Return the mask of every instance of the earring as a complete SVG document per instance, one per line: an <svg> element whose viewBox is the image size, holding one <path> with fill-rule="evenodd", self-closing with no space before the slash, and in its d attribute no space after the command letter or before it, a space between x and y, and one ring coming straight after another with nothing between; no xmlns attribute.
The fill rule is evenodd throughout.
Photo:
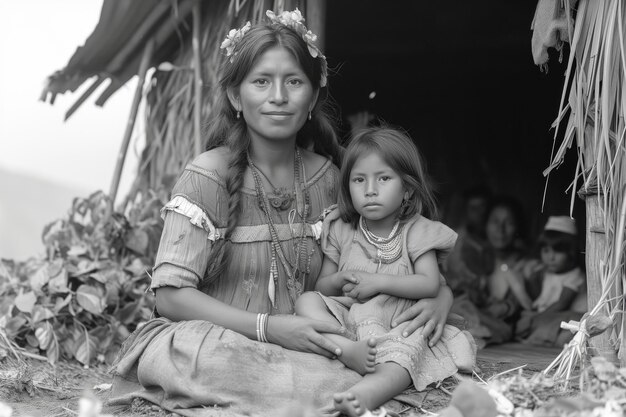
<svg viewBox="0 0 626 417"><path fill-rule="evenodd" d="M406 212L408 208L409 204L409 199L405 197L402 201L401 203L400 210L401 215L404 215Z"/></svg>
<svg viewBox="0 0 626 417"><path fill-rule="evenodd" d="M236 114L236 118L239 119L240 119L241 115L241 112L238 110Z"/></svg>
<svg viewBox="0 0 626 417"><path fill-rule="evenodd" d="M312 118L312 116L311 111L309 111L308 118L309 122Z"/></svg>

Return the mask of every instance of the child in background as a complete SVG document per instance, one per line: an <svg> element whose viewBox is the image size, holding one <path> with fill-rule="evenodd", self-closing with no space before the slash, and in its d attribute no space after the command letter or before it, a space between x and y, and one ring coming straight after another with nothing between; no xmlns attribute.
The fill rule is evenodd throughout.
<svg viewBox="0 0 626 417"><path fill-rule="evenodd" d="M475 347L470 334L450 325L443 326L441 339L434 345L422 336L423 327L408 335L403 324L392 328L397 322L402 322L400 315L422 298L436 295L442 282L439 265L454 246L457 234L442 223L426 218L436 216L435 202L419 152L410 138L401 131L384 127L361 130L350 143L344 156L341 174L341 186L338 207L325 216L322 233L323 267L314 292L305 293L296 301L296 314L340 324L347 329L347 336L327 334L343 351L338 357L346 366L363 375L363 379L346 392L335 394L330 411L352 416L362 415L365 410L377 407L401 393L413 383L417 390L423 390L428 384L442 380L462 370L471 373L475 360Z"/></svg>
<svg viewBox="0 0 626 417"><path fill-rule="evenodd" d="M587 310L586 278L585 274L578 264L579 252L578 248L577 231L575 220L567 216L550 216L538 241L543 269L539 273L539 277L531 278L531 282L538 278L541 285L541 291L538 297L532 302L533 311L524 313L517 326L516 330L518 337L528 344L563 346L573 335L568 331L560 330L560 321L579 320Z"/></svg>

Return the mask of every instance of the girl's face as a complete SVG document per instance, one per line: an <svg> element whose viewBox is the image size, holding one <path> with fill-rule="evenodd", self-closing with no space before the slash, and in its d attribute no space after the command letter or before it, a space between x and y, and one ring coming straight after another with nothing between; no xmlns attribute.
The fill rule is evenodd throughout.
<svg viewBox="0 0 626 417"><path fill-rule="evenodd" d="M401 177L377 154L372 152L358 158L352 168L350 175L350 194L353 205L356 211L367 220L368 228L390 232L399 214L401 205L406 192Z"/></svg>
<svg viewBox="0 0 626 417"><path fill-rule="evenodd" d="M235 110L240 110L248 128L252 140L267 140L271 141L288 139L295 140L297 133L304 124L317 99L318 92L307 77L292 54L282 47L273 47L264 52L258 59L237 90L229 91L229 98Z"/></svg>
<svg viewBox="0 0 626 417"><path fill-rule="evenodd" d="M492 247L497 250L502 250L511 247L514 241L517 230L515 219L513 213L507 207L495 207L489 216L486 227L487 237Z"/></svg>
<svg viewBox="0 0 626 417"><path fill-rule="evenodd" d="M546 271L553 273L559 273L564 272L569 269L570 265L569 259L567 253L554 250L553 246L546 245L541 248L541 258L543 263L546 267Z"/></svg>

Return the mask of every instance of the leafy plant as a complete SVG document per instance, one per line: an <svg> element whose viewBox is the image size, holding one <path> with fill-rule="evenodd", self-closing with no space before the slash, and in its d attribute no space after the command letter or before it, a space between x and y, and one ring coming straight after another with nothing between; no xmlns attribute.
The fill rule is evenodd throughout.
<svg viewBox="0 0 626 417"><path fill-rule="evenodd" d="M4 259L0 261L0 357L20 351L46 355L48 361L54 364L60 359L75 359L86 366L96 363L112 363L124 339L151 316L155 297L148 291L150 280L149 275L162 227L159 211L165 201L152 191L137 197L124 214L111 210L110 200L103 192L95 192L87 198L75 198L67 217L48 224L43 230L42 238L46 248L44 259L32 258L22 263Z"/></svg>

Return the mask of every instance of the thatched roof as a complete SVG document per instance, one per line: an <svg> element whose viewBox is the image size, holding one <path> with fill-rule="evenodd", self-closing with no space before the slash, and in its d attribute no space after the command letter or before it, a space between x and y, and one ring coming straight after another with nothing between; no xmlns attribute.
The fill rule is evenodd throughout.
<svg viewBox="0 0 626 417"><path fill-rule="evenodd" d="M138 72L143 50L148 39L154 39L155 45L151 60L151 65L169 59L181 50L181 43L188 35L191 29L190 18L194 0L165 1L143 0L104 0L98 24L82 46L78 48L69 61L66 67L50 75L41 96L41 100L54 103L56 95L74 91L93 77L93 84L77 102L78 106L105 81L110 80L109 84L96 100L96 104L102 106L112 95Z"/></svg>
<svg viewBox="0 0 626 417"><path fill-rule="evenodd" d="M171 180L176 177L187 162L204 149L201 126L212 110L211 88L216 82L217 70L222 57L219 48L220 41L230 28L246 20L257 20L269 8L273 8L275 2L266 0L216 0L209 2L198 0L104 0L98 24L83 46L78 48L66 66L50 76L41 96L42 100L53 104L57 94L75 91L91 79L91 84L66 113L66 120L105 80L110 81L95 102L99 106L135 75L139 75L139 84L136 90L109 195L114 202L124 161L140 102L145 99L145 127L146 146L142 153L135 182L127 198L132 199L143 191L171 186ZM148 68L159 67L153 74L147 91L143 90ZM289 6L297 7L299 2L291 2ZM286 7L287 2L283 1L277 6Z"/></svg>

